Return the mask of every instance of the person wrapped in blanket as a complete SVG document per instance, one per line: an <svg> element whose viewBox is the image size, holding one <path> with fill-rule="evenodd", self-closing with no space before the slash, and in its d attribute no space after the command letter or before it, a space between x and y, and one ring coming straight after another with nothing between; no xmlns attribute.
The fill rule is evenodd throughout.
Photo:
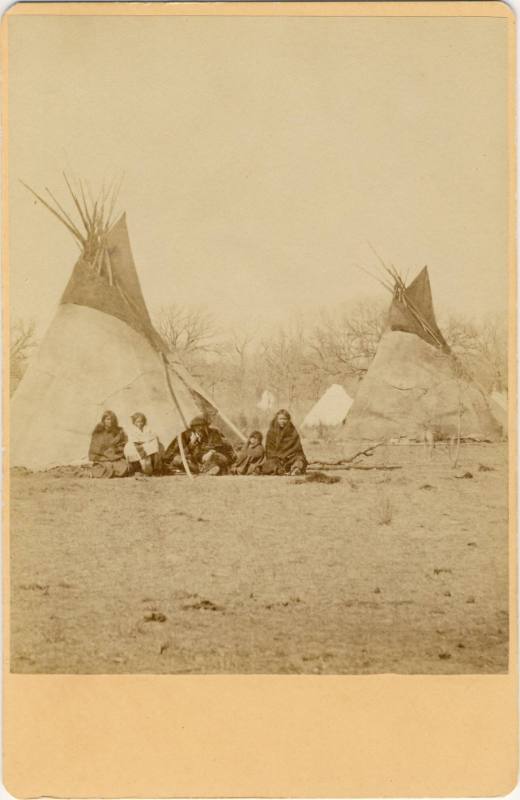
<svg viewBox="0 0 520 800"><path fill-rule="evenodd" d="M241 475L256 475L260 474L262 463L264 459L265 453L262 441L262 433L258 431L253 431L245 444L238 454L235 462L231 468L232 474Z"/></svg>
<svg viewBox="0 0 520 800"><path fill-rule="evenodd" d="M297 475L304 473L308 464L304 453L299 435L287 410L281 408L272 420L266 436L266 457L261 469L262 475L282 475L286 474Z"/></svg>
<svg viewBox="0 0 520 800"><path fill-rule="evenodd" d="M135 412L131 417L132 425L126 430L128 439L124 449L124 453L129 464L129 471L131 475L140 470L145 476L150 476L161 472L161 466L160 445L157 435L148 425L146 416L141 412Z"/></svg>
<svg viewBox="0 0 520 800"><path fill-rule="evenodd" d="M126 433L119 425L116 415L111 411L107 410L102 415L101 422L97 424L92 433L88 457L93 463L91 474L93 478L108 478L123 477L128 474L128 464L124 455L124 448L127 441Z"/></svg>
<svg viewBox="0 0 520 800"><path fill-rule="evenodd" d="M190 472L197 474L220 475L228 473L235 459L235 454L232 447L218 429L211 426L205 416L197 416L192 420L188 429L181 434L184 453ZM172 474L184 471L184 466L177 436L166 449L163 460L163 469Z"/></svg>

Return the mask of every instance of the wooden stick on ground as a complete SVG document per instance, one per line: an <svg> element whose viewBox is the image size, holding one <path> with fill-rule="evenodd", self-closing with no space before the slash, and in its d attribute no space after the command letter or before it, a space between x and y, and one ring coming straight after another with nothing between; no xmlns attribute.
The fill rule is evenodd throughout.
<svg viewBox="0 0 520 800"><path fill-rule="evenodd" d="M363 471L374 470L391 470L402 469L402 466L398 465L375 465L353 464L324 464L315 462L308 467L311 471L315 470L332 471L365 470Z"/></svg>
<svg viewBox="0 0 520 800"><path fill-rule="evenodd" d="M356 460L359 456L371 456L375 449L385 444L385 441L380 441L370 446L364 450L357 452L350 457L331 462L319 461L310 462L309 467L319 467L330 466L334 467L346 464L350 464Z"/></svg>

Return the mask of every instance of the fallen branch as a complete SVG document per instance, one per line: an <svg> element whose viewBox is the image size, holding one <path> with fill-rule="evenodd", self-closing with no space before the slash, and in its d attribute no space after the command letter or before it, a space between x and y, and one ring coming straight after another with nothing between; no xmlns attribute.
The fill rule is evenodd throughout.
<svg viewBox="0 0 520 800"><path fill-rule="evenodd" d="M310 470L317 469L326 471L343 470L351 470L355 469L360 470L393 470L402 469L402 465L374 465L352 464L329 464L316 462L309 466Z"/></svg>
<svg viewBox="0 0 520 800"><path fill-rule="evenodd" d="M374 450L387 442L382 441L376 443L361 451L357 452L350 457L331 462L317 461L309 463L309 467L321 468L323 466L332 466L332 467L351 463L361 456L371 456Z"/></svg>

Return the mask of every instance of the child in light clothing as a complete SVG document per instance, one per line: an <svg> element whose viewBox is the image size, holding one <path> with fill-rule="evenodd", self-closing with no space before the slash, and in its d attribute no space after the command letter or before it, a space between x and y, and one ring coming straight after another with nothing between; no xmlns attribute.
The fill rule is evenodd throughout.
<svg viewBox="0 0 520 800"><path fill-rule="evenodd" d="M126 432L128 437L128 441L124 449L124 453L129 463L131 471L135 471L138 463L143 473L148 476L159 470L159 455L160 449L158 437L148 426L146 416L140 412L136 412L131 417L132 424Z"/></svg>

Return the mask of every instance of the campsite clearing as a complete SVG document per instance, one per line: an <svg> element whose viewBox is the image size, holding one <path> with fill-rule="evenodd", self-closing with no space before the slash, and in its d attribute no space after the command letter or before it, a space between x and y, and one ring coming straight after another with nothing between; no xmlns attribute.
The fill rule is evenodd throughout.
<svg viewBox="0 0 520 800"><path fill-rule="evenodd" d="M394 471L347 471L336 484L298 483L291 478L175 477L107 481L14 471L11 480L11 670L24 673L491 673L508 670L508 578L507 445L463 445L458 467L454 470L442 445L430 460L422 447L384 447L366 461L402 465ZM323 457L319 445L307 446L311 458Z"/></svg>

